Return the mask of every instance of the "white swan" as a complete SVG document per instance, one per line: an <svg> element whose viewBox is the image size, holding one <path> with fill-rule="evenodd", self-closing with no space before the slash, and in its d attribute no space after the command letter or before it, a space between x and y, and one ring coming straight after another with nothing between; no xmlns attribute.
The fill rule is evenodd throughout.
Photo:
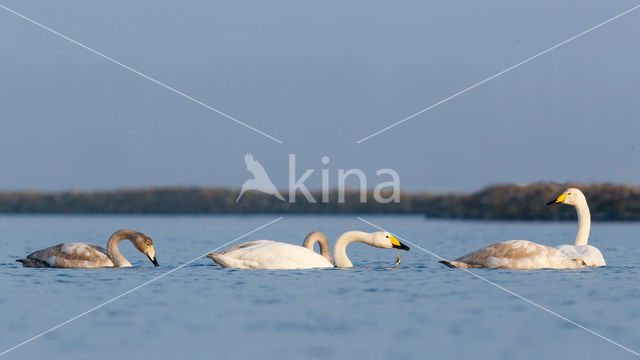
<svg viewBox="0 0 640 360"><path fill-rule="evenodd" d="M240 244L232 247L217 254L207 254L215 263L223 267L228 268L263 269L295 269L324 268L333 267L333 260L331 256L329 245L326 237L323 233L315 231L309 234L305 239L302 246L286 243L268 240L259 240ZM320 245L322 254L314 253L314 245L317 241Z"/></svg>
<svg viewBox="0 0 640 360"><path fill-rule="evenodd" d="M555 200L551 201L546 205L561 204L567 204L575 207L578 215L578 229L575 239L574 245L562 245L555 248L523 240L511 240L490 245L452 261L439 261L449 267L466 268L477 268L481 267L496 268L528 269L551 268L555 269L570 268L581 268L587 266L606 266L605 261L600 251L596 248L587 244L590 231L590 214L586 199L583 193L578 188L568 188Z"/></svg>
<svg viewBox="0 0 640 360"><path fill-rule="evenodd" d="M155 255L155 251L152 240L142 233L131 230L118 230L109 238L106 250L100 246L84 243L63 243L47 248L36 251L30 254L24 259L18 259L17 261L22 263L24 267L45 267L68 268L89 268L112 267L130 267L131 263L119 252L118 245L122 240L130 240L138 250L145 254L157 268L158 264Z"/></svg>
<svg viewBox="0 0 640 360"><path fill-rule="evenodd" d="M305 238L304 247L268 240L261 240L240 244L218 254L207 254L215 263L223 267L230 268L273 269L293 269L324 268L333 267L333 261L331 261L328 243L323 233L313 232ZM396 248L404 250L410 250L390 234L384 232L368 233L356 231L350 231L342 235L336 242L334 249L335 262L338 267L354 267L346 254L346 247L349 243L357 241L381 248ZM317 240L320 244L323 255L319 255L313 251L313 245Z"/></svg>

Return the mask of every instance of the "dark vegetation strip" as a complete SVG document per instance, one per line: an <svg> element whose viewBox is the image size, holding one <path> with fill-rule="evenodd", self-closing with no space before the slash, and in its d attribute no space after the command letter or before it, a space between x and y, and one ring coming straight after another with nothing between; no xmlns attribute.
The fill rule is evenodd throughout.
<svg viewBox="0 0 640 360"><path fill-rule="evenodd" d="M402 193L399 203L378 204L369 191L366 203L360 203L359 191L347 191L345 203L339 204L336 192L330 192L329 203L322 203L320 192L313 193L317 203L310 203L299 193L294 203L284 202L268 195L253 192L245 193L236 205L237 190L200 188L159 188L139 190L123 190L104 192L65 192L61 193L9 192L0 193L0 213L49 214L253 214L258 213L307 214L422 214L431 218L471 219L534 220L575 219L575 211L569 206L546 207L545 203L554 198L569 186L579 187L586 194L593 220L616 220L623 221L640 220L640 187L624 185L602 184L565 184L537 183L529 185L495 185L470 194Z"/></svg>

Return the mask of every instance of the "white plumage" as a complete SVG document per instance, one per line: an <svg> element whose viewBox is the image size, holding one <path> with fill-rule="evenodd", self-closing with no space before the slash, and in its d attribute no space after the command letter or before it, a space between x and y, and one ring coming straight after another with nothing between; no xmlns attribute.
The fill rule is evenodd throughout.
<svg viewBox="0 0 640 360"><path fill-rule="evenodd" d="M310 249L292 244L267 240L260 240L241 244L233 247L218 254L207 254L214 262L223 267L228 268L263 269L295 269L324 268L333 267L333 263L329 262L326 258Z"/></svg>
<svg viewBox="0 0 640 360"><path fill-rule="evenodd" d="M583 265L588 266L605 266L606 264L602 254L599 249L593 246L587 244L587 245L576 246L574 245L561 245L556 248L559 250L570 259L577 259L582 262Z"/></svg>
<svg viewBox="0 0 640 360"><path fill-rule="evenodd" d="M304 247L268 240L261 240L239 244L218 254L207 254L215 263L227 268L264 269L300 269L333 267L333 263L326 238L321 232L312 232L305 238ZM334 247L335 262L338 267L354 267L346 254L346 246L352 242L362 242L378 248L393 248L405 250L410 250L389 233L381 232L368 233L356 231L350 231L341 235ZM313 248L315 241L321 244L322 255L315 253Z"/></svg>

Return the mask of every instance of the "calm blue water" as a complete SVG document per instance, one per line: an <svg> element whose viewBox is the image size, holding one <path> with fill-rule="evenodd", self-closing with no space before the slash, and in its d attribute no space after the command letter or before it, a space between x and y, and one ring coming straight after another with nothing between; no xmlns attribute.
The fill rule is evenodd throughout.
<svg viewBox="0 0 640 360"><path fill-rule="evenodd" d="M112 359L117 357L168 358L220 357L274 359L320 358L374 358L397 359L432 358L512 358L527 359L568 357L578 359L613 358L635 358L631 354L462 271L443 267L431 256L415 248L409 253L402 252L402 265L392 267L398 252L354 243L347 250L356 268L294 271L229 270L213 266L213 262L205 257L5 355L6 359L64 358L69 359ZM1 216L0 227L0 352L200 255L275 218L271 216L134 217L108 216ZM636 351L640 351L640 249L640 224L594 223L590 242L601 249L609 266L599 269L520 271L479 269L475 272ZM531 223L434 221L412 216L367 216L366 218L441 256L452 258L495 241L521 238L553 245L572 242L576 223ZM35 250L64 241L87 241L105 246L108 236L118 228L134 228L153 238L160 267L156 268L128 242L121 243L122 252L132 263L134 268L81 270L21 268L14 260ZM325 232L332 243L342 232L355 229L370 231L376 230L351 216L289 216L241 241L266 238L300 244L307 233L315 229Z"/></svg>

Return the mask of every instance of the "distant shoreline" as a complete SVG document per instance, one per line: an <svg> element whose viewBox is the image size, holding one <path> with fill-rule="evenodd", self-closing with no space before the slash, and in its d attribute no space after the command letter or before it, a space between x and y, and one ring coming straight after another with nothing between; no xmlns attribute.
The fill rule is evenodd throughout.
<svg viewBox="0 0 640 360"><path fill-rule="evenodd" d="M580 187L587 196L593 219L603 221L640 221L640 186L608 184L574 184L535 183L530 185L496 185L468 194L444 193L402 193L399 203L382 204L375 202L372 192L368 192L368 202L360 203L358 190L347 191L345 203L337 203L337 192L331 191L328 203L309 203L299 193L295 203L281 201L269 195L253 192L246 193L239 202L235 203L239 190L223 188L183 188L179 187L91 192L0 192L0 214L173 214L177 215L218 214L418 214L431 218L452 219L519 220L552 220L575 219L575 211L569 206L546 207L545 203L554 198L568 186ZM313 192L314 198L321 199L320 192Z"/></svg>

